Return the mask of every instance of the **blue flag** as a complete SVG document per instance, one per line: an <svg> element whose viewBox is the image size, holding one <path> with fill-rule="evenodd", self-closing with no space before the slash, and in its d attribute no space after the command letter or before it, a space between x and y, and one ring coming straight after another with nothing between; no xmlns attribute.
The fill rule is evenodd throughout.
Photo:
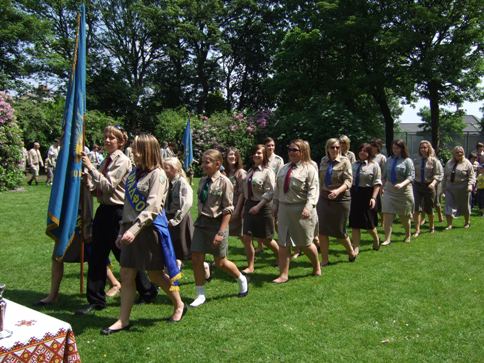
<svg viewBox="0 0 484 363"><path fill-rule="evenodd" d="M193 156L192 135L190 123L190 119L188 118L186 127L184 131L182 142L184 146L184 156L183 165L185 170L189 169L193 161Z"/></svg>
<svg viewBox="0 0 484 363"><path fill-rule="evenodd" d="M54 179L49 202L46 233L56 241L54 249L54 257L59 260L63 258L67 249L74 239L78 222L81 184L81 171L82 165L81 154L83 150L83 135L84 119L86 111L86 40L85 17L85 8L82 4L80 10L72 70L70 77L64 112L63 129L63 134L61 138L61 146L55 170Z"/></svg>

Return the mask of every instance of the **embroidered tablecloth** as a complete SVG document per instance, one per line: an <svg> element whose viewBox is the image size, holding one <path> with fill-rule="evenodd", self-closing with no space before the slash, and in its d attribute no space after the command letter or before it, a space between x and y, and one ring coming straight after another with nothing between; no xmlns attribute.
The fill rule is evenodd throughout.
<svg viewBox="0 0 484 363"><path fill-rule="evenodd" d="M80 358L75 339L75 337L70 324L26 307L11 301L4 299L7 305L4 329L11 331L12 335L8 338L0 339L0 363L49 362L80 362Z"/></svg>

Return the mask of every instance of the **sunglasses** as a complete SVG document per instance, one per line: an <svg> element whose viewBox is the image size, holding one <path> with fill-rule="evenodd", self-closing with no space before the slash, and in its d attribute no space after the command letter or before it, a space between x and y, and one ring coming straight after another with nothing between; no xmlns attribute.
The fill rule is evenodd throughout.
<svg viewBox="0 0 484 363"><path fill-rule="evenodd" d="M331 146L328 148L338 150L340 149L340 146Z"/></svg>
<svg viewBox="0 0 484 363"><path fill-rule="evenodd" d="M288 151L291 152L299 152L300 150L301 149L295 148L290 148L289 146Z"/></svg>

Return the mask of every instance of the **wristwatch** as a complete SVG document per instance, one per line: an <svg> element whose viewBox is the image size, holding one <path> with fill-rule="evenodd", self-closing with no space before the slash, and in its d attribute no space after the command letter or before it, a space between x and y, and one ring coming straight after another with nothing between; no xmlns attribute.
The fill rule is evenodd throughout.
<svg viewBox="0 0 484 363"><path fill-rule="evenodd" d="M219 231L218 230L217 235L220 236L224 237L224 232L223 231Z"/></svg>

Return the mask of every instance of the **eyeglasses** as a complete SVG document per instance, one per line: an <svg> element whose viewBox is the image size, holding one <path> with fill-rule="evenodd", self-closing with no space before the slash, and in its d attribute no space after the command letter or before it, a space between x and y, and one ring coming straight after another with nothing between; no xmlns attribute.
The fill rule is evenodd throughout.
<svg viewBox="0 0 484 363"><path fill-rule="evenodd" d="M328 148L338 150L340 149L340 146L331 146Z"/></svg>
<svg viewBox="0 0 484 363"><path fill-rule="evenodd" d="M299 152L300 150L301 149L295 148L290 148L289 146L288 151L291 152Z"/></svg>

